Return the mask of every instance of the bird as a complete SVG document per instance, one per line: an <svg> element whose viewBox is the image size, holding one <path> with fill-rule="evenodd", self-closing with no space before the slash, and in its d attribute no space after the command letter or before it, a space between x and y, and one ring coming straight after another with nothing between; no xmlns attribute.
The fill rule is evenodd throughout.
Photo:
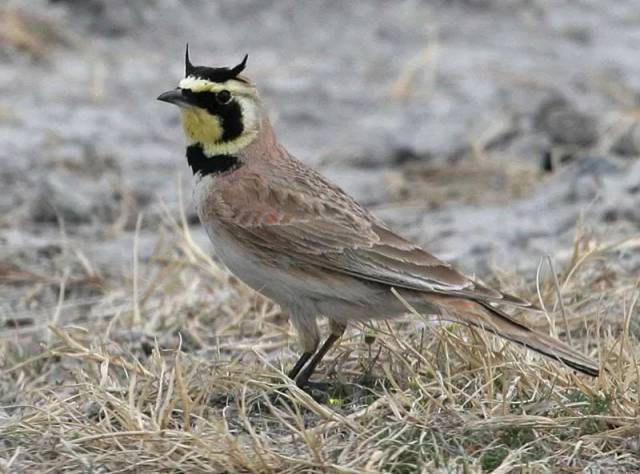
<svg viewBox="0 0 640 474"><path fill-rule="evenodd" d="M531 328L508 313L504 308L536 310L535 306L522 299L492 288L468 276L396 233L328 179L292 155L278 140L256 85L244 75L248 54L234 67L195 66L190 62L188 44L185 54L185 74L175 88L161 94L157 99L178 106L186 142L186 158L195 178L193 194L198 217L213 245L216 255L237 278L287 311L303 352L287 375L300 388L307 387L316 368L350 323L392 319L407 314L406 302L418 312L480 328L546 356L581 373L596 377L600 370L598 364L560 340ZM320 317L329 318L329 333L322 345L318 323Z"/></svg>

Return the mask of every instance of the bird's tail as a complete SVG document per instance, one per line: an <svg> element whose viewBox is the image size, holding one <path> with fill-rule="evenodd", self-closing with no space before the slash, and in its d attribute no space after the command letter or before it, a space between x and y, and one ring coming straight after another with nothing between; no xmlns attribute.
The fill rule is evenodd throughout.
<svg viewBox="0 0 640 474"><path fill-rule="evenodd" d="M553 337L538 332L515 320L509 315L487 303L478 301L446 296L436 296L438 305L452 317L491 332L499 336L520 344L550 358L561 362L578 371L591 376L598 377L600 370L599 365L594 361L573 349L567 344Z"/></svg>

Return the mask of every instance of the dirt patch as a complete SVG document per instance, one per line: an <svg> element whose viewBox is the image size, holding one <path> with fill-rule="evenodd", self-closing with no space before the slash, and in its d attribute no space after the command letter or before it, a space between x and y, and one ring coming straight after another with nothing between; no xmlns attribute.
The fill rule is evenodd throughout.
<svg viewBox="0 0 640 474"><path fill-rule="evenodd" d="M640 162L637 113L640 70L636 48L640 11L633 0L599 4L509 1L389 2L139 1L12 0L0 9L0 263L0 466L9 472L81 471L298 472L415 472L417 468L506 472L517 469L635 470L638 465L638 309ZM528 321L599 359L609 371L593 382L465 328L414 320L352 330L318 373L329 384L316 400L296 390L282 375L297 351L285 314L222 271L190 205L191 186L177 116L154 99L179 81L187 41L195 64L232 65L249 52L247 74L258 83L281 141L299 158L317 167L398 230L437 255L502 288L544 304L549 318ZM557 274L561 298L550 272L550 263Z"/></svg>

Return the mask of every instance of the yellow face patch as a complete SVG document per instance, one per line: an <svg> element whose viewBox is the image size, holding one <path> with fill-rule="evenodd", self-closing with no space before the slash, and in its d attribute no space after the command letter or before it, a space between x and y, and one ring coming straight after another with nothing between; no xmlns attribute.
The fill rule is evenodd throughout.
<svg viewBox="0 0 640 474"><path fill-rule="evenodd" d="M186 136L189 142L197 142L205 144L212 144L220 141L224 132L222 125L219 118L209 113L203 109L195 107L182 108L181 114L183 129Z"/></svg>
<svg viewBox="0 0 640 474"><path fill-rule="evenodd" d="M181 113L183 129L189 144L198 143L203 147L205 154L209 156L238 153L255 139L261 124L260 104L257 92L254 86L249 83L235 79L231 79L222 83L217 83L194 77L187 77L180 81L179 87L194 93L215 93L225 90L229 91L240 108L242 113L242 131L240 135L233 138L228 137L223 140L225 133L223 119L202 107L184 105L181 109Z"/></svg>
<svg viewBox="0 0 640 474"><path fill-rule="evenodd" d="M191 107L182 109L182 121L184 132L189 143L198 143L203 146L204 151L206 155L211 156L222 154L232 154L238 152L251 143L257 134L257 130L248 129L242 135L232 140L221 142L224 132L219 117L209 114L206 110L195 107Z"/></svg>

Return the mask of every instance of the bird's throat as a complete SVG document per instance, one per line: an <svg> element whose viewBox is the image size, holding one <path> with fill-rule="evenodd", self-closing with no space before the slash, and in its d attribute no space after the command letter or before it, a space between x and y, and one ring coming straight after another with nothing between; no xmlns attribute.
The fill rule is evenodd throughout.
<svg viewBox="0 0 640 474"><path fill-rule="evenodd" d="M183 109L181 114L183 129L189 144L193 144L200 145L207 156L224 155L235 155L252 142L258 136L258 129L246 129L242 127L237 135L224 128L224 121L221 117L211 114L205 110L197 107L189 107ZM227 118L227 127L233 126L233 121Z"/></svg>
<svg viewBox="0 0 640 474"><path fill-rule="evenodd" d="M206 110L196 107L189 107L182 109L181 115L184 132L190 143L213 144L217 143L222 139L224 132L220 118L207 112Z"/></svg>
<svg viewBox="0 0 640 474"><path fill-rule="evenodd" d="M198 144L194 144L187 147L186 154L188 163L192 170L194 175L198 174L202 176L213 174L221 174L233 171L239 168L242 164L240 160L237 156L229 154L223 154L210 156L205 154L202 145Z"/></svg>

